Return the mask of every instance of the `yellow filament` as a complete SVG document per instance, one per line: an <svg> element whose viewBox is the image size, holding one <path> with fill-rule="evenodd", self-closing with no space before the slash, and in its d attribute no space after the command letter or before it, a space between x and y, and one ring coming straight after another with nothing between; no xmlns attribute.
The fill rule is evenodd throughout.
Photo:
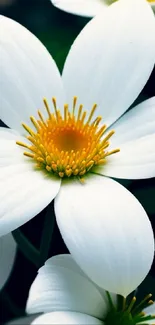
<svg viewBox="0 0 155 325"><path fill-rule="evenodd" d="M83 109L83 105L79 106L76 114L77 101L77 97L73 97L72 109L70 113L68 104L64 105L63 116L57 107L56 98L52 97L52 101L54 109L54 113L50 111L49 105L46 99L43 99L44 104L48 117L45 119L40 111L38 111L38 120L31 116L30 119L36 131L33 131L30 127L23 123L22 125L28 134L27 138L30 142L30 146L20 141L15 142L19 145L29 150L23 153L26 156L33 159L37 164L37 167L43 168L50 173L57 174L60 178L67 177L76 176L83 180L83 176L95 166L104 165L108 156L119 152L119 149L115 149L110 151L106 150L109 146L109 140L115 132L112 130L104 136L106 129L106 125L99 126L101 119L100 115L92 121L97 106L95 103L90 112L85 123L85 121L87 114Z"/></svg>

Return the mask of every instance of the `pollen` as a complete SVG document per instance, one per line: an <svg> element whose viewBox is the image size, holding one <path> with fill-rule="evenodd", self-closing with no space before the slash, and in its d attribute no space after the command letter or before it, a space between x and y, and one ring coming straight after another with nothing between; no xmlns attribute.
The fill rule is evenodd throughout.
<svg viewBox="0 0 155 325"><path fill-rule="evenodd" d="M52 112L46 99L43 99L43 101L47 117L45 118L38 109L38 117L36 120L32 115L30 118L31 123L33 124L33 128L30 127L23 123L21 124L27 133L27 138L31 144L26 144L22 142L18 141L15 143L27 149L24 153L24 155L32 159L36 162L37 167L45 169L49 173L57 174L61 178L75 176L82 178L87 173L95 166L104 165L108 156L121 151L118 149L108 151L109 141L114 133L113 130L108 133L106 131L106 124L99 126L102 118L99 116L93 119L97 106L95 103L88 114L83 108L83 105L77 105L77 97L74 97L71 109L70 111L68 104L64 104L63 113L58 109L56 99L52 97L53 110Z"/></svg>

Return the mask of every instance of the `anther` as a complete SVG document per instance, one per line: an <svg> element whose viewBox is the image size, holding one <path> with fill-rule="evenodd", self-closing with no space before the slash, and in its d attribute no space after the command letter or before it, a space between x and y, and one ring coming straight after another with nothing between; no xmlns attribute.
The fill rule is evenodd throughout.
<svg viewBox="0 0 155 325"><path fill-rule="evenodd" d="M154 303L154 301L153 300L149 300L148 303L149 305L153 305Z"/></svg>
<svg viewBox="0 0 155 325"><path fill-rule="evenodd" d="M65 171L67 176L70 177L72 173L72 169L66 169L66 171Z"/></svg>
<svg viewBox="0 0 155 325"><path fill-rule="evenodd" d="M97 133L97 140L100 139L105 132L106 128L108 127L105 125L102 126L101 129L98 131L98 133ZM109 135L102 141L103 142L103 141L106 142L107 141L107 139L110 139L108 138ZM106 138L107 138L107 139Z"/></svg>
<svg viewBox="0 0 155 325"><path fill-rule="evenodd" d="M38 115L40 119L46 128L46 124L42 115L40 111L38 109ZM38 120L38 122L39 122L39 121Z"/></svg>
<svg viewBox="0 0 155 325"><path fill-rule="evenodd" d="M76 104L77 104L77 97L75 95L73 98L73 106L72 115L74 116Z"/></svg>
<svg viewBox="0 0 155 325"><path fill-rule="evenodd" d="M37 161L43 163L44 161L45 160L41 157L37 157Z"/></svg>
<svg viewBox="0 0 155 325"><path fill-rule="evenodd" d="M28 157L30 158L34 158L35 157L34 154L28 153L29 152L24 152L23 154Z"/></svg>
<svg viewBox="0 0 155 325"><path fill-rule="evenodd" d="M85 184L85 179L81 177L78 178L81 184Z"/></svg>
<svg viewBox="0 0 155 325"><path fill-rule="evenodd" d="M49 117L50 119L51 117L51 115L49 106L47 101L45 97L43 100L43 102L44 104Z"/></svg>
<svg viewBox="0 0 155 325"><path fill-rule="evenodd" d="M66 121L68 117L68 104L65 104L64 107L64 120Z"/></svg>
<svg viewBox="0 0 155 325"><path fill-rule="evenodd" d="M51 163L51 157L49 155L46 157L46 161L49 166Z"/></svg>
<svg viewBox="0 0 155 325"><path fill-rule="evenodd" d="M80 119L81 114L83 107L83 105L80 105L79 107L77 121L81 120Z"/></svg>
<svg viewBox="0 0 155 325"><path fill-rule="evenodd" d="M85 169L79 172L80 177L81 176L82 176L86 173L86 169Z"/></svg>
<svg viewBox="0 0 155 325"><path fill-rule="evenodd" d="M148 294L134 309L133 312L134 314L138 312L136 311L139 310L143 305L143 308L149 304L149 301L151 305L153 302L153 301L149 299L152 297L152 294Z"/></svg>
<svg viewBox="0 0 155 325"><path fill-rule="evenodd" d="M46 168L47 171L50 172L52 168L51 167L47 165Z"/></svg>
<svg viewBox="0 0 155 325"><path fill-rule="evenodd" d="M54 97L52 97L53 107L54 105L55 113L58 121L58 114L57 109L56 98Z"/></svg>
<svg viewBox="0 0 155 325"><path fill-rule="evenodd" d="M97 107L97 104L94 104L91 110L88 120L87 119L87 124L89 124L92 118Z"/></svg>
<svg viewBox="0 0 155 325"><path fill-rule="evenodd" d="M53 163L52 162L52 167L53 171L55 171L56 173L57 169L57 164Z"/></svg>
<svg viewBox="0 0 155 325"><path fill-rule="evenodd" d="M92 123L91 125L95 127L97 127L101 121L102 119L102 117L97 117Z"/></svg>
<svg viewBox="0 0 155 325"><path fill-rule="evenodd" d="M81 122L82 125L86 116L86 111L84 111L82 115Z"/></svg>
<svg viewBox="0 0 155 325"><path fill-rule="evenodd" d="M31 147L26 144L22 142L18 141L16 141L17 146L18 145L29 149Z"/></svg>
<svg viewBox="0 0 155 325"><path fill-rule="evenodd" d="M62 179L64 176L64 172L59 172L59 175Z"/></svg>
<svg viewBox="0 0 155 325"><path fill-rule="evenodd" d="M111 138L112 136L113 134L114 136L115 131L113 129L112 132L111 130L107 136L106 136L104 140L105 140L105 142Z"/></svg>
<svg viewBox="0 0 155 325"><path fill-rule="evenodd" d="M35 118L32 116L30 116L30 119L33 124L35 127L37 131L39 131L39 127L37 122Z"/></svg>
<svg viewBox="0 0 155 325"><path fill-rule="evenodd" d="M26 125L27 124L22 123L23 128L32 136L34 135L34 133L32 129Z"/></svg>
<svg viewBox="0 0 155 325"><path fill-rule="evenodd" d="M136 297L133 297L127 309L127 312L130 313L136 301Z"/></svg>
<svg viewBox="0 0 155 325"><path fill-rule="evenodd" d="M110 151L105 154L105 157L109 156L116 153L120 152L120 149L115 149L111 151Z"/></svg>

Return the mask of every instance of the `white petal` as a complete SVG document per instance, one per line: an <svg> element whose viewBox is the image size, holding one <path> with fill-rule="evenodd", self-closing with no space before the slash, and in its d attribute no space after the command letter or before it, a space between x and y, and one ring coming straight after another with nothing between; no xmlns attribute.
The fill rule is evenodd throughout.
<svg viewBox="0 0 155 325"><path fill-rule="evenodd" d="M27 303L27 313L33 313L44 312L44 313L56 311L60 310L63 311L74 311L84 313L101 319L107 312L107 308L108 302L106 298L104 301L103 297L92 282L87 279L85 275L74 261L70 255L61 255L50 258L40 270L30 289L29 296Z"/></svg>
<svg viewBox="0 0 155 325"><path fill-rule="evenodd" d="M107 163L99 168L94 168L94 172L108 176L117 178L130 179L142 179L155 177L155 133L152 135L148 135L134 141L127 142L120 146L120 152L110 156L107 159Z"/></svg>
<svg viewBox="0 0 155 325"><path fill-rule="evenodd" d="M16 141L16 139L19 139L20 135L18 132L12 129L11 129L4 127L0 127L0 139L11 140L11 139Z"/></svg>
<svg viewBox="0 0 155 325"><path fill-rule="evenodd" d="M8 234L0 238L0 289L2 289L2 288L6 282L11 272L13 266L16 253L16 244L11 234Z"/></svg>
<svg viewBox="0 0 155 325"><path fill-rule="evenodd" d="M152 305L148 307L143 310L146 314L146 316L149 315L154 315L155 317L155 303L153 304ZM151 319L153 320L147 321L147 325L148 324L153 324L154 325L155 323L155 319ZM145 322L146 324L146 321L136 324L138 325L142 324L143 325Z"/></svg>
<svg viewBox="0 0 155 325"><path fill-rule="evenodd" d="M18 318L14 319L7 324L11 325L28 325L32 324L32 321L36 319L39 315L33 314L35 315L33 315L26 317Z"/></svg>
<svg viewBox="0 0 155 325"><path fill-rule="evenodd" d="M60 105L63 100L63 90L61 78L57 68L52 58L46 49L37 38L21 25L14 21L1 15L0 18L0 45L1 61L0 69L1 91L1 105L0 118L9 126L18 130L22 127L20 126L21 122L29 122L30 115L36 115L38 109L43 106L42 99L45 97L50 100L53 96L57 98Z"/></svg>
<svg viewBox="0 0 155 325"><path fill-rule="evenodd" d="M23 164L28 162L28 159L25 157L23 155L24 148L21 147L16 144L16 141L19 141L30 144L28 140L24 137L23 137L16 131L12 129L9 129L4 127L0 127L0 149L1 147L0 154L0 165L1 169L3 167L10 166L14 164Z"/></svg>
<svg viewBox="0 0 155 325"><path fill-rule="evenodd" d="M131 292L140 284L147 274L152 264L154 253L154 241L153 234L150 222L143 208L136 198L131 193L118 183L108 178L97 176L89 176L83 185L77 181L70 183L64 183L58 195L55 200L55 209L57 221L63 238L73 257L86 274L96 283L103 288L112 292L126 296Z"/></svg>
<svg viewBox="0 0 155 325"><path fill-rule="evenodd" d="M155 303L153 304L148 307L144 309L144 312L148 315L155 315Z"/></svg>
<svg viewBox="0 0 155 325"><path fill-rule="evenodd" d="M57 311L59 312L54 312L42 315L35 319L31 324L36 325L48 324L51 325L51 324L56 325L80 325L103 325L105 324L101 321L95 318L85 314L74 312L69 312Z"/></svg>
<svg viewBox="0 0 155 325"><path fill-rule="evenodd" d="M113 0L69 0L51 0L54 6L69 13L87 17L92 17L101 12L101 10L103 10L107 8L113 1ZM153 1L149 3L154 11L155 11L155 2Z"/></svg>
<svg viewBox="0 0 155 325"><path fill-rule="evenodd" d="M112 129L113 129L115 130L115 134L112 138L112 146L119 146L123 143L125 143L132 140L135 141L135 140L145 136L151 134L155 133L155 97L153 97L147 100L146 100L134 107L128 112L121 117L118 121L113 124Z"/></svg>
<svg viewBox="0 0 155 325"><path fill-rule="evenodd" d="M105 0L51 0L54 6L66 12L78 15L88 17L92 17L101 12L101 10L103 10L107 8L108 6Z"/></svg>
<svg viewBox="0 0 155 325"><path fill-rule="evenodd" d="M108 125L114 122L119 116L123 114L137 97L147 81L153 68L155 60L155 23L154 14L145 0L122 0L111 5L105 12L97 16L86 25L73 44L70 51L65 64L63 74L64 85L67 91L69 101L74 96L78 96L79 103L84 105L85 109L90 109L94 103L98 103L97 115L101 115Z"/></svg>
<svg viewBox="0 0 155 325"><path fill-rule="evenodd" d="M105 311L106 311L106 307L103 307L103 302L104 304L104 305L108 303L109 306L109 302L107 299L107 294L105 290L100 287L98 287L94 282L92 288L92 281L90 285L90 281L91 281L82 270L76 263L70 254L65 254L63 255L52 256L52 265L55 266L63 267L74 272L74 273L78 274L83 277L84 277L86 282L88 283L89 281L90 290L94 289L93 287L95 286L99 292L100 292L103 299L102 304L102 317ZM111 293L111 297L114 305L118 304L117 303L117 295ZM44 273L44 267L42 267L39 271L40 275L42 273ZM51 259L48 260L51 262ZM100 299L99 296L98 298ZM90 300L90 297L89 298Z"/></svg>
<svg viewBox="0 0 155 325"><path fill-rule="evenodd" d="M0 132L0 149L1 147L0 154L0 168L8 166L9 167L14 165L15 164L23 164L28 162L28 160L27 158L23 156L23 148L22 148L18 146L17 147L16 140L24 139L23 140L22 142L26 142L24 138L19 135L19 136L12 133L6 132L1 132L1 129ZM3 137L3 136L5 136L4 140Z"/></svg>
<svg viewBox="0 0 155 325"><path fill-rule="evenodd" d="M27 142L27 139L22 137L21 136L20 134L15 131L14 130L1 127L0 128L0 149L1 147L0 154L0 168L8 166L15 164L23 163L24 162L23 159L24 159L23 154L23 149L16 145L16 141L19 140L20 140L23 142Z"/></svg>
<svg viewBox="0 0 155 325"><path fill-rule="evenodd" d="M0 203L0 236L1 236L15 229L31 219L47 206L57 194L60 188L60 180L50 177L46 174L39 170L35 170L29 158L28 159L23 156L22 150L15 144L15 140L6 140L0 139L0 145L1 149L0 154Z"/></svg>

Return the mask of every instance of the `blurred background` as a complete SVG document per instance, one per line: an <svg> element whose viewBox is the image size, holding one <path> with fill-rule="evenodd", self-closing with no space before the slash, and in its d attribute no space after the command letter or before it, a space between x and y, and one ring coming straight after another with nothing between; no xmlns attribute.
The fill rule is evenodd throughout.
<svg viewBox="0 0 155 325"><path fill-rule="evenodd" d="M21 317L25 315L25 305L28 294L29 288L36 275L38 266L30 255L28 243L31 243L35 248L39 250L41 239L42 230L44 225L44 220L47 215L53 216L53 234L48 257L58 254L68 252L64 244L58 229L55 223L54 218L53 203L32 220L23 226L17 231L14 232L14 237L18 243L22 243L22 247L18 248L15 263L10 277L0 294L0 325L12 320ZM17 21L23 25L36 35L43 43L52 55L56 62L61 72L66 56L73 41L80 31L89 20L87 19L65 13L53 7L50 0L0 0L0 13ZM155 179L150 180L136 181L123 183L140 201L148 214L155 232ZM155 68L147 84L140 95L137 101L155 96ZM144 282L141 288L142 292L147 293L151 292L155 294L155 281L152 280L155 278L155 261L149 276ZM0 126L4 125L0 120ZM29 242L24 241L26 237Z"/></svg>

